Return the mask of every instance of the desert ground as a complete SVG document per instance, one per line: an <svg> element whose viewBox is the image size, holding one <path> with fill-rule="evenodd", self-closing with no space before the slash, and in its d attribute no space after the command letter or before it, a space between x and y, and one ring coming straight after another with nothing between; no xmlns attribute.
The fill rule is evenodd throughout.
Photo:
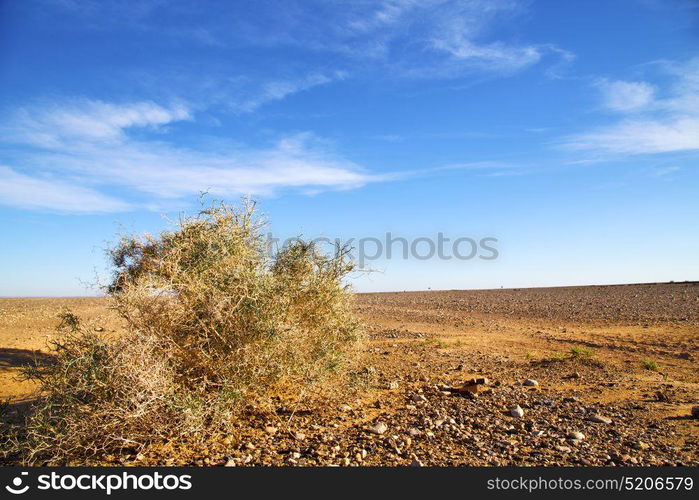
<svg viewBox="0 0 699 500"><path fill-rule="evenodd" d="M357 307L368 337L364 348L376 378L371 388L335 406L303 411L280 407L276 415L252 416L221 435L196 443L164 443L129 454L103 458L104 464L276 465L493 465L605 465L609 466L699 465L699 420L691 416L692 407L699 404L699 283L672 283L632 285L463 291L444 291L358 294ZM57 315L67 307L104 335L119 335L124 326L104 298L0 298L0 398L9 402L5 418L15 418L36 395L32 384L17 378L22 364L51 361L46 344L56 336Z"/></svg>

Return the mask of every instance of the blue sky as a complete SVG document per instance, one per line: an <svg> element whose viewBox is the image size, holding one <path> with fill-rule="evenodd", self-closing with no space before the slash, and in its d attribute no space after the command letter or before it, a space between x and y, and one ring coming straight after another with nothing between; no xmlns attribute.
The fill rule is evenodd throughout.
<svg viewBox="0 0 699 500"><path fill-rule="evenodd" d="M0 295L78 295L95 293L85 285L105 273L104 249L121 233L161 231L169 223L162 217L196 209L199 191L234 202L247 194L259 200L276 236L382 237L387 232L411 240L422 237L496 237L497 260L379 259L368 263L375 271L354 281L358 291L533 286L699 279L699 203L699 12L696 1L599 1L433 0L176 2L154 1L2 0L0 7Z"/></svg>

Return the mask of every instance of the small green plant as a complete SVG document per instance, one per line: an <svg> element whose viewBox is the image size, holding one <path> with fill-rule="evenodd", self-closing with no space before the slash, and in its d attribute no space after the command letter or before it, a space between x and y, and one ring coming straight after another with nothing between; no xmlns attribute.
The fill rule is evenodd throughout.
<svg viewBox="0 0 699 500"><path fill-rule="evenodd" d="M597 367L600 368L604 366L604 363L600 360L594 358L594 353L591 349L575 346L570 349L568 354L555 351L548 354L540 360L536 361L532 353L527 353L527 358L533 363L543 364L562 363L574 363Z"/></svg>
<svg viewBox="0 0 699 500"><path fill-rule="evenodd" d="M643 359L641 362L643 368L650 371L656 372L659 370L659 366L657 362L653 360L647 359Z"/></svg>
<svg viewBox="0 0 699 500"><path fill-rule="evenodd" d="M593 352L592 349L588 348L584 348L579 346L573 346L570 351L571 355L575 358L589 358L593 356Z"/></svg>
<svg viewBox="0 0 699 500"><path fill-rule="evenodd" d="M447 347L446 343L443 341L437 338L433 337L428 337L423 341L423 345L426 347L443 348Z"/></svg>
<svg viewBox="0 0 699 500"><path fill-rule="evenodd" d="M545 361L552 362L561 362L565 360L566 359L564 355L562 353L558 352L551 352L553 353L549 353L545 358Z"/></svg>

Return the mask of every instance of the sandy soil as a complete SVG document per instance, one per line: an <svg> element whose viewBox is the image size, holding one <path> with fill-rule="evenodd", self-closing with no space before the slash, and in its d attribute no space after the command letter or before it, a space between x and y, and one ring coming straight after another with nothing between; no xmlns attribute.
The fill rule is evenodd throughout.
<svg viewBox="0 0 699 500"><path fill-rule="evenodd" d="M114 463L228 465L315 465L319 464L358 465L699 465L699 420L690 418L691 407L699 404L699 283L468 291L413 292L358 295L357 306L368 332L367 355L377 374L375 387L340 407L288 415L281 408L277 417L254 419L207 443L186 446L174 443L113 459ZM56 333L57 315L66 306L106 334L119 334L123 326L104 299L65 299L0 299L0 397L16 402L32 400L32 386L16 378L20 366L39 356ZM468 392L454 391L473 377L488 378L488 382ZM643 360L657 363L657 372L644 367ZM510 408L519 404L523 416L512 416ZM538 385L524 386L525 379L534 379Z"/></svg>

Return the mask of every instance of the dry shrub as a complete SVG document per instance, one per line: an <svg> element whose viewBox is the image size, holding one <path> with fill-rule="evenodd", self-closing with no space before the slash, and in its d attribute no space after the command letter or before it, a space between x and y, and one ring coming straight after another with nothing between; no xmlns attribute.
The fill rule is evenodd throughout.
<svg viewBox="0 0 699 500"><path fill-rule="evenodd" d="M146 443L159 438L172 437L174 433L194 430L199 422L188 408L177 389L171 368L159 352L157 340L151 337L139 336L108 341L91 331L74 329L52 345L56 358L52 364L31 366L25 370L25 377L39 382L44 397L40 401L22 433L18 446L23 461L30 464L40 461L50 464L58 464L74 461L85 462L109 452L139 449Z"/></svg>
<svg viewBox="0 0 699 500"><path fill-rule="evenodd" d="M355 351L359 329L352 313L351 296L342 280L353 270L346 247L327 257L312 244L298 241L281 250L270 260L261 230L265 223L255 216L254 205L248 203L238 210L219 204L200 212L197 216L180 218L177 230L141 240L126 239L112 252L116 273L112 289L117 309L134 331L146 332L165 342L180 381L190 389L207 393L212 388L223 388L232 397L251 399L278 390L277 383L309 392L322 387L330 374L336 380Z"/></svg>
<svg viewBox="0 0 699 500"><path fill-rule="evenodd" d="M352 313L352 297L343 280L353 269L346 248L338 248L334 255L324 255L312 244L298 241L269 258L261 231L264 222L255 216L254 205L246 202L239 210L221 203L179 220L175 228L156 237L124 238L111 253L116 272L109 288L116 310L127 320L129 335L110 341L81 329L75 321L72 333L56 346L57 363L27 374L40 382L45 396L27 427L29 457L52 457L58 460L82 458L126 447L139 447L154 440L222 425L248 404L263 409L273 395L300 403L328 397L347 388L356 371L360 328Z"/></svg>

